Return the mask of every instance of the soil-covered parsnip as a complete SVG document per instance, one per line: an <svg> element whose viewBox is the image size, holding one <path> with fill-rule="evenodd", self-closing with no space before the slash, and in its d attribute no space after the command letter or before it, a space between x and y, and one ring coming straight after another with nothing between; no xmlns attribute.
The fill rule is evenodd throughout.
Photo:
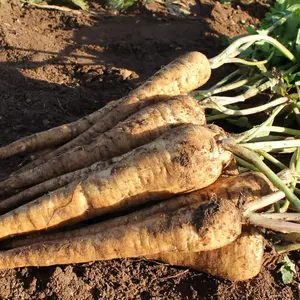
<svg viewBox="0 0 300 300"><path fill-rule="evenodd" d="M80 263L98 260L107 260L117 258L136 257L174 251L183 251L188 252L213 250L221 247L236 239L241 234L241 222L239 212L231 201L213 201L194 203L183 207L172 212L160 213L146 217L141 220L119 227L113 227L101 232L93 233L78 237L74 236L69 239L43 243L39 243L24 247L0 252L0 269L13 268L27 266L48 266L58 264Z"/></svg>
<svg viewBox="0 0 300 300"><path fill-rule="evenodd" d="M215 181L220 175L223 169L232 159L232 154L221 147L218 141L227 136L221 128L215 125L200 126L191 124L186 124L170 130L159 138L150 143L133 150L120 161L113 164L103 171L92 173L80 183L75 182L11 211L0 217L0 239L11 236L79 222L83 220L113 212L119 211L151 201L170 198L172 196L206 187Z"/></svg>

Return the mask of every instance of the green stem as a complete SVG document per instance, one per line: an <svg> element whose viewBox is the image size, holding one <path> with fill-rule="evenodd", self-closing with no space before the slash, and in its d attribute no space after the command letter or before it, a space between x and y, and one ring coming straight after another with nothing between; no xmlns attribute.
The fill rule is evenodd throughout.
<svg viewBox="0 0 300 300"><path fill-rule="evenodd" d="M205 101L213 101L222 105L228 105L233 104L239 102L243 102L249 98L253 97L259 93L267 89L272 86L272 82L268 81L267 82L259 86L258 88L254 87L254 86L249 89L243 94L236 96L232 97L220 96L213 96L203 100L203 103L205 103Z"/></svg>
<svg viewBox="0 0 300 300"><path fill-rule="evenodd" d="M298 148L296 153L295 162L296 160L295 167L295 171L298 173L300 173L300 148Z"/></svg>
<svg viewBox="0 0 300 300"><path fill-rule="evenodd" d="M243 167L247 168L249 170L255 171L259 171L256 167L246 161L241 158L237 156L235 156L235 158L238 164Z"/></svg>
<svg viewBox="0 0 300 300"><path fill-rule="evenodd" d="M223 147L226 149L248 161L256 167L269 178L272 183L280 190L284 192L289 201L293 204L297 212L300 212L300 201L296 195L292 193L292 192L280 179L260 158L256 153L240 145L238 145L230 139L225 139L222 143Z"/></svg>
<svg viewBox="0 0 300 300"><path fill-rule="evenodd" d="M294 107L293 110L293 111L295 115L296 121L298 126L300 127L300 112L298 107Z"/></svg>
<svg viewBox="0 0 300 300"><path fill-rule="evenodd" d="M299 154L300 154L299 150L300 148L297 148L297 149L293 154L290 161L290 165L289 166L292 172L297 172L296 169L297 164L298 166L298 172L299 170ZM295 187L297 182L297 179L293 180L293 181L291 185L291 191L292 189L292 192Z"/></svg>
<svg viewBox="0 0 300 300"><path fill-rule="evenodd" d="M237 63L249 66L254 66L263 65L267 63L268 61L268 59L261 61L248 61L244 59L236 58L228 58L230 59L225 59L223 63L225 64L232 63Z"/></svg>
<svg viewBox="0 0 300 300"><path fill-rule="evenodd" d="M251 139L251 142L255 142L268 141L279 141L283 140L283 137L284 136L272 135L271 134L269 135L258 137ZM289 138L284 138L284 139L288 139Z"/></svg>
<svg viewBox="0 0 300 300"><path fill-rule="evenodd" d="M298 233L291 233L287 234L279 234L278 236L282 241L293 242L300 242L300 234Z"/></svg>
<svg viewBox="0 0 300 300"><path fill-rule="evenodd" d="M300 149L299 146L292 156L290 163L290 169L295 172L298 173L300 172ZM297 181L296 177L291 183L291 184L290 188L292 192L294 192L296 187ZM286 208L285 206L284 209L288 209L289 205L290 204L284 203L286 204Z"/></svg>
<svg viewBox="0 0 300 300"><path fill-rule="evenodd" d="M288 154L292 153L298 149L295 147L289 147L291 148L276 149L271 150L270 152L280 154Z"/></svg>
<svg viewBox="0 0 300 300"><path fill-rule="evenodd" d="M288 168L287 168L283 170L281 170L278 174L277 172L277 176L281 179L280 180L286 184L289 184L294 181L295 178L299 178L298 174L297 174Z"/></svg>
<svg viewBox="0 0 300 300"><path fill-rule="evenodd" d="M272 31L286 22L286 21L294 14L290 13L289 14L281 18L277 21L271 26L267 29L265 31L267 35L272 32Z"/></svg>
<svg viewBox="0 0 300 300"><path fill-rule="evenodd" d="M253 42L251 41L247 43L245 43L245 44L230 50L231 52L226 53L226 50L229 49L232 44L226 48L223 52L218 55L220 59L219 60L217 63L217 59L215 64L216 68L222 65L223 64L222 56L224 60L225 59L237 57L239 55L243 52L247 50L248 48L252 46ZM222 53L224 53L223 57L222 55ZM213 69L212 65L211 68ZM211 59L214 60L214 58Z"/></svg>
<svg viewBox="0 0 300 300"><path fill-rule="evenodd" d="M300 249L300 243L291 243L293 244L283 245L276 245L275 248L276 252L280 254L287 253L285 252L295 251Z"/></svg>
<svg viewBox="0 0 300 300"><path fill-rule="evenodd" d="M221 86L226 83L233 78L238 75L241 74L241 70L239 69L238 69L234 71L233 72L226 76L220 81L211 88L211 89L215 89Z"/></svg>
<svg viewBox="0 0 300 300"><path fill-rule="evenodd" d="M291 148L300 147L300 139L295 139L293 140L274 141L264 142L246 143L242 145L253 150L263 150L267 152L268 152L272 151L276 149L280 149Z"/></svg>
<svg viewBox="0 0 300 300"><path fill-rule="evenodd" d="M296 188L294 190L295 194L299 195L300 197L300 189Z"/></svg>
<svg viewBox="0 0 300 300"><path fill-rule="evenodd" d="M255 85L249 89L244 93L244 98L247 99L251 98L257 95L257 94L262 92L273 86L274 84L275 79L273 79L274 81L272 82L269 80L263 83L256 87Z"/></svg>
<svg viewBox="0 0 300 300"><path fill-rule="evenodd" d="M266 85L265 84L265 78L272 76L272 72L270 71L264 73L262 78L262 74L249 74L247 80L246 78L244 82L239 80L229 84L222 86L225 83L230 79L239 74L240 68L227 76L218 83L208 90L202 91L201 90L192 92L189 94L195 97L199 100L203 100L204 98L209 97L215 94L233 89L239 87L239 85L243 83L244 84L249 83L252 81L256 81L252 85L250 89L246 92L246 98L244 94L234 97L225 97L223 100L219 99L220 104L230 104L238 102L242 102L246 100L247 96L256 95L260 90L267 89L271 83ZM283 68L290 67L290 64L284 66ZM260 86L261 85L263 86L258 89L254 89ZM202 97L199 99L200 95ZM225 102L227 98L227 103ZM252 73L254 72L249 72Z"/></svg>
<svg viewBox="0 0 300 300"><path fill-rule="evenodd" d="M251 224L262 227L277 231L284 233L291 233L295 232L300 233L300 224L298 224L290 222L278 220L274 220L261 216L261 214L253 213L252 213L247 216L247 221Z"/></svg>
<svg viewBox="0 0 300 300"><path fill-rule="evenodd" d="M282 97L278 99L277 99L266 104L251 108L242 110L235 110L229 109L224 106L214 102L208 103L210 102L206 102L204 106L206 108L210 108L218 110L222 112L224 113L212 116L207 117L207 121L214 121L214 120L227 118L233 116L242 116L254 114L264 111L272 107L274 107L287 102L290 100L286 97ZM299 134L300 136L300 132L299 130Z"/></svg>
<svg viewBox="0 0 300 300"><path fill-rule="evenodd" d="M292 251L296 251L300 249L300 244L298 243L296 244L281 245L277 245L276 244L275 249L278 254L281 254Z"/></svg>
<svg viewBox="0 0 300 300"><path fill-rule="evenodd" d="M289 75L295 72L296 70L297 72L299 68L299 64L297 63L298 64L293 64L289 69L285 70L285 68L280 69L279 71L282 72L283 76Z"/></svg>
<svg viewBox="0 0 300 300"><path fill-rule="evenodd" d="M280 212L280 205L277 201L274 205L275 212L278 213Z"/></svg>
<svg viewBox="0 0 300 300"><path fill-rule="evenodd" d="M235 138L236 142L245 142L251 140L256 137L257 137L263 130L264 132L266 127L271 125L276 117L286 105L287 104L283 104L275 108L267 120L265 121L259 126L249 130L241 134L237 135L235 135Z"/></svg>
<svg viewBox="0 0 300 300"><path fill-rule="evenodd" d="M201 101L203 102L200 103L204 104L213 102L217 103L221 105L226 105L233 104L239 102L243 102L247 99L245 99L244 94L240 95L231 97L225 96L212 96L207 98Z"/></svg>
<svg viewBox="0 0 300 300"><path fill-rule="evenodd" d="M260 213L261 216L271 219L276 220L292 221L296 222L300 222L300 213Z"/></svg>
<svg viewBox="0 0 300 300"><path fill-rule="evenodd" d="M220 81L216 84L207 90L196 90L189 93L189 95L196 98L200 101L205 98L208 97L209 97L214 94L214 91L222 87L229 86L232 84L230 83L226 85L225 85L229 80L235 77L241 73L241 71L239 68L225 77Z"/></svg>
<svg viewBox="0 0 300 300"><path fill-rule="evenodd" d="M250 36L243 37L238 39L225 49L225 50L215 57L210 59L211 68L214 69L219 67L223 64L225 59L230 58L232 58L239 54L238 50L241 46L245 44L250 45L247 47L250 47L252 42L252 44L258 41L264 41L270 43L286 56L287 58L293 62L297 62L297 61L294 55L285 47L279 42L275 39L269 36L265 35L248 35Z"/></svg>
<svg viewBox="0 0 300 300"><path fill-rule="evenodd" d="M257 153L261 155L268 160L277 167L283 170L288 168L287 166L282 163L277 159L268 153L260 149L256 151Z"/></svg>
<svg viewBox="0 0 300 300"><path fill-rule="evenodd" d="M265 207L273 204L279 201L285 197L285 194L281 191L277 191L265 196L264 196L259 199L253 201L244 205L244 211L243 216L246 217L255 211Z"/></svg>
<svg viewBox="0 0 300 300"><path fill-rule="evenodd" d="M283 133L294 136L300 136L300 130L293 129L284 127L274 126L270 126L265 129L268 131L279 133Z"/></svg>
<svg viewBox="0 0 300 300"><path fill-rule="evenodd" d="M214 92L210 95L214 94L218 94L221 93L235 89L239 88L245 85L254 79L250 78L247 78L245 79L240 79L234 82L217 88L212 91Z"/></svg>
<svg viewBox="0 0 300 300"><path fill-rule="evenodd" d="M219 103L223 105L227 105L232 104L239 102L243 102L246 100L255 96L259 93L264 91L274 85L274 80L276 79L273 79L273 82L269 80L265 82L257 87L254 85L250 88L243 94L237 96L231 97L221 97L223 96L215 97L211 97L207 99L210 100L211 100Z"/></svg>
<svg viewBox="0 0 300 300"><path fill-rule="evenodd" d="M245 99L247 99L253 97L259 93L266 90L267 89L272 87L275 83L276 81L278 84L279 80L278 79L272 78L272 80L269 80L262 84L257 87L255 87L255 86L251 88L243 95ZM282 71L283 76L285 76L292 73L299 68L299 65L297 64L295 65L294 65L290 68L287 70L280 70L281 73Z"/></svg>
<svg viewBox="0 0 300 300"><path fill-rule="evenodd" d="M289 208L290 203L289 202L287 199L285 199L283 204L280 208L280 213L285 213Z"/></svg>

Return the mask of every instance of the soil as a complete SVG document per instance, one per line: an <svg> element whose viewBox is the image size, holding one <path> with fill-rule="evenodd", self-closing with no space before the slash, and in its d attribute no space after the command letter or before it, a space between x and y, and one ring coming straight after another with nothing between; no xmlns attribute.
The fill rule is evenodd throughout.
<svg viewBox="0 0 300 300"><path fill-rule="evenodd" d="M189 8L191 14L185 15L168 11L166 7L152 2L146 7L136 6L123 13L107 10L103 1L89 1L91 7L99 12L94 16L21 6L18 0L2 1L0 13L0 145L5 145L21 137L72 121L101 107L109 101L120 98L160 68L181 54L191 50L199 50L211 58L224 48L222 41L225 35L232 37L244 33L246 26L256 24L268 9L267 1L233 1L232 5L222 4L215 0L183 1ZM206 274L143 259L129 259L42 268L23 268L0 271L0 299L262 299L300 299L298 275L290 285L284 285L281 280L279 271L281 258L274 255L269 250L261 272L256 278L244 282L236 283L219 279ZM26 161L26 156L21 156L0 161L0 177L5 177ZM225 67L214 72L212 82L227 71ZM295 255L294 261L299 263L299 256Z"/></svg>

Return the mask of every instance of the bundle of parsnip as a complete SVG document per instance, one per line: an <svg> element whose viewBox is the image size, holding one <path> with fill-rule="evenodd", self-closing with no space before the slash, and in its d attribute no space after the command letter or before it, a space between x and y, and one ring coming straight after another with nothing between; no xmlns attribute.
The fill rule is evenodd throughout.
<svg viewBox="0 0 300 300"><path fill-rule="evenodd" d="M203 85L209 78L211 70L209 60L199 52L191 52L171 63L138 88L122 99L110 103L98 111L75 122L24 138L0 149L0 159L24 152L30 152L59 146L55 150L37 158L14 173L0 183L0 194L8 196L0 204L0 239L26 234L39 233L38 237L12 242L9 250L0 252L0 268L12 268L26 266L46 266L57 264L75 263L124 257L146 256L210 272L216 275L235 280L243 280L256 275L260 268L263 250L262 237L252 228L242 231L242 219L238 206L240 198L247 201L268 193L273 189L267 179L258 174L247 173L244 178L236 177L217 181L223 170L232 161L232 153L222 147L221 141L229 135L217 125L206 125L203 107L193 98L183 95ZM100 217L112 213L120 214L128 209L134 210L147 203L159 203L147 209L102 222ZM66 231L56 234L46 233L45 230L58 229L78 223L79 229L70 232ZM99 221L96 225L80 228L80 222L97 217ZM241 271L243 264L248 264L246 270ZM6 241L2 241L3 249Z"/></svg>
<svg viewBox="0 0 300 300"><path fill-rule="evenodd" d="M219 177L223 168L231 159L231 154L218 146L218 139L226 137L225 132L216 126L199 126L205 124L204 110L196 100L188 96L182 95L204 84L210 76L210 64L207 58L199 52L190 52L171 63L127 96L117 101L111 102L100 110L75 122L24 138L0 149L0 157L4 158L25 151L31 151L61 145L55 150L33 161L8 177L0 183L0 194L12 196L1 203L1 211L6 214L0 218L1 238L24 233L68 224L145 203L149 200L162 200L177 194L199 189L212 183Z"/></svg>
<svg viewBox="0 0 300 300"><path fill-rule="evenodd" d="M0 148L0 159L23 153L34 153L35 159L0 182L0 241L0 268L12 268L26 266L44 266L131 257L145 257L208 272L214 275L233 280L245 280L258 274L261 266L264 249L264 239L253 225L288 234L293 240L300 231L300 225L290 221L300 220L300 200L293 192L300 193L296 186L300 170L300 139L276 143L278 137L270 135L271 131L300 137L300 130L273 126L274 118L285 110L289 116L292 112L300 125L299 73L298 22L300 9L294 1L284 0L277 3L256 34L238 38L217 56L209 59L199 52L190 52L169 64L128 95L77 121L26 137ZM275 108L264 122L240 134L228 134L216 125L207 125L206 121L244 116L264 111ZM293 174L283 182L262 160L259 154L281 169L289 168L265 151L280 150L297 147L291 159L290 170ZM227 105L244 101L270 88L279 98L259 106L241 110L231 109ZM243 65L207 90L196 90L208 81L211 71L226 63L237 63ZM219 177L233 159L232 152L241 166L250 170L259 170L265 174L249 172L228 178ZM219 95L236 89L234 97ZM205 117L204 108L210 108L209 115ZM87 226L90 219L97 223ZM292 34L286 35L287 27ZM195 96L200 102L187 95Z"/></svg>

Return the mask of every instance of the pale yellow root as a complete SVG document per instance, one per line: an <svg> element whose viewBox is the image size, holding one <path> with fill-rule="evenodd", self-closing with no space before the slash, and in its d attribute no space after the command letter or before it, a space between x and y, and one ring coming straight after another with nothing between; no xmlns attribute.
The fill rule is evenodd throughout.
<svg viewBox="0 0 300 300"><path fill-rule="evenodd" d="M11 236L79 222L83 220L135 206L151 201L169 198L177 194L184 193L202 188L214 182L220 175L224 166L228 164L232 158L232 154L220 147L218 140L227 137L222 129L214 125L201 126L189 124L174 128L153 142L135 149L125 158L101 172L92 173L88 178L79 184L71 184L67 186L18 208L0 217L0 239Z"/></svg>
<svg viewBox="0 0 300 300"><path fill-rule="evenodd" d="M217 198L232 202L236 207L240 204L247 203L273 192L274 187L270 181L262 173L254 172L247 172L236 176L225 178L220 178L208 187L186 194L174 197L154 205L148 208L136 211L127 215L126 215L93 225L84 226L77 229L53 233L54 232L47 233L43 232L42 235L34 236L2 242L2 247L9 248L15 248L28 245L35 243L43 243L56 240L72 238L74 236L84 236L97 233L104 232L108 229L120 226L125 226L136 221L140 221L149 216L160 213L170 213L182 207L196 203L203 203Z"/></svg>
<svg viewBox="0 0 300 300"><path fill-rule="evenodd" d="M0 148L0 159L4 158L27 151L31 151L60 144L62 144L70 140L70 142L49 154L46 158L51 158L77 146L81 146L87 143L93 137L99 133L105 132L130 115L153 102L169 97L187 93L205 84L210 77L211 73L210 64L206 56L199 52L194 51L183 55L160 70L152 77L138 88L132 91L129 95L118 100L110 103L103 108L84 118L70 124L57 127L45 132L30 136L4 147Z"/></svg>
<svg viewBox="0 0 300 300"><path fill-rule="evenodd" d="M88 167L80 169L76 171L62 175L58 177L48 180L32 187L24 190L0 202L0 214L8 213L9 211L27 203L47 193L51 192L67 185L71 183L74 184L78 184L87 178L91 173L103 171L111 165L125 158L129 153L121 155L108 160L95 163Z"/></svg>
<svg viewBox="0 0 300 300"><path fill-rule="evenodd" d="M127 96L118 101L118 103L116 107L100 119L91 127L85 132L61 147L56 151L52 152L51 156L60 154L69 149L71 149L76 146L81 146L87 143L93 138L99 134L105 132L113 127L118 123L137 111L145 107L154 101L159 101L154 97L161 96L162 100L169 97L187 93L205 84L211 76L211 70L209 60L202 53L194 51L186 54L177 59L160 70L151 78Z"/></svg>
<svg viewBox="0 0 300 300"><path fill-rule="evenodd" d="M239 212L233 203L226 201L213 201L191 205L182 208L171 213L153 215L138 222L131 223L125 226L111 228L103 232L82 237L69 239L56 242L50 242L42 244L36 244L7 251L0 252L0 269L28 266L46 266L60 264L80 263L98 260L107 260L117 258L135 257L139 256L152 255L159 253L175 251L204 251L216 249L226 245L236 239L241 234L241 222Z"/></svg>
<svg viewBox="0 0 300 300"><path fill-rule="evenodd" d="M264 250L264 237L252 227L247 229L243 228L243 232L237 240L219 249L209 251L193 252L174 252L162 253L152 256L146 256L146 258L154 259L163 261L173 265L182 266L201 271L226 279L237 281L243 281L255 277L260 272L263 260Z"/></svg>
<svg viewBox="0 0 300 300"><path fill-rule="evenodd" d="M188 96L179 96L147 107L139 111L124 121L118 124L110 130L103 134L101 134L89 145L82 147L78 147L49 160L38 166L30 170L13 175L6 180L0 183L0 188L3 192L26 187L45 181L54 177L80 169L102 160L106 160L118 155L128 152L133 149L152 141L171 128L180 125L189 123L202 125L205 124L205 115L202 107L197 100Z"/></svg>
<svg viewBox="0 0 300 300"><path fill-rule="evenodd" d="M66 185L72 182L78 184L89 176L90 173L95 172L99 172L107 168L112 162L110 161L99 162L85 168L69 173L60 176L41 183L18 193L0 202L0 214L3 214L30 201L47 193L53 191Z"/></svg>
<svg viewBox="0 0 300 300"><path fill-rule="evenodd" d="M0 159L2 159L26 152L35 151L40 149L44 149L49 147L58 146L63 144L71 140L82 133L95 124L98 119L113 108L110 108L116 103L111 101L111 104L100 111L97 111L89 115L71 123L52 128L46 131L41 132L30 135L20 139L6 146L0 147Z"/></svg>

